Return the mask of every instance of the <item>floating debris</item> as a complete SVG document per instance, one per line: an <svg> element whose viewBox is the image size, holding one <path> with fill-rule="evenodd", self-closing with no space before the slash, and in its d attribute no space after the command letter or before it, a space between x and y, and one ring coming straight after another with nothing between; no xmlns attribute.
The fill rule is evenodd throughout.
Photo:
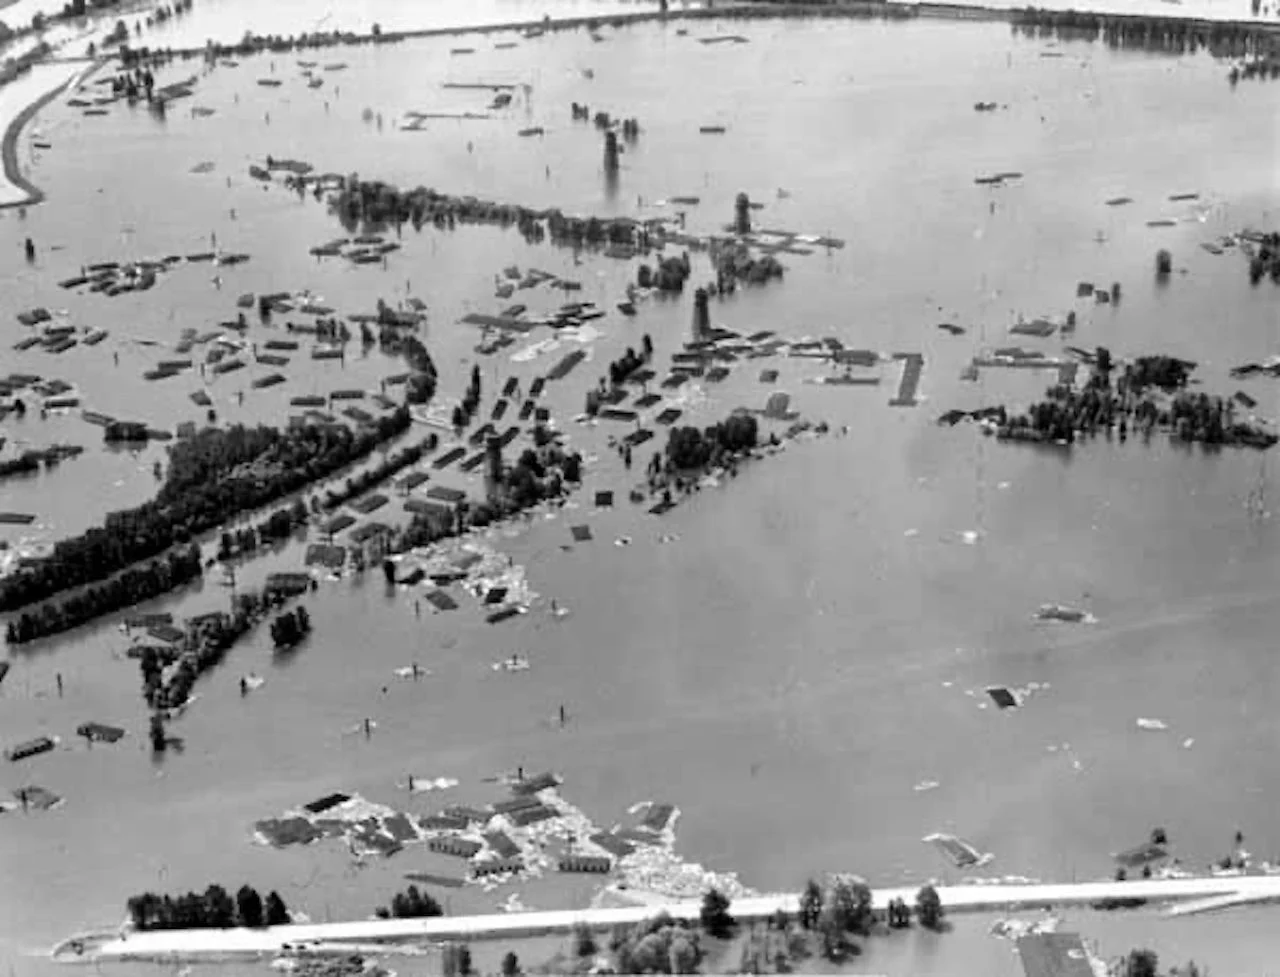
<svg viewBox="0 0 1280 977"><path fill-rule="evenodd" d="M933 833L924 837L923 841L931 844L952 861L957 868L979 867L988 863L995 857L990 853L983 853L970 844L950 834Z"/></svg>
<svg viewBox="0 0 1280 977"><path fill-rule="evenodd" d="M1036 620L1047 621L1057 621L1069 623L1096 623L1096 619L1093 615L1082 609L1069 607L1061 604L1043 604L1037 611L1034 616Z"/></svg>

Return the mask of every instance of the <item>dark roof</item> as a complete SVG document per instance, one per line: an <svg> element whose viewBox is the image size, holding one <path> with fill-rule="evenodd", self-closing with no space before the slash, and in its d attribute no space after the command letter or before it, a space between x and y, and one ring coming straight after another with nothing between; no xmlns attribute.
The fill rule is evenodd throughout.
<svg viewBox="0 0 1280 977"><path fill-rule="evenodd" d="M1022 961L1025 977L1094 977L1079 934L1069 933L1046 933L1021 937L1016 944Z"/></svg>

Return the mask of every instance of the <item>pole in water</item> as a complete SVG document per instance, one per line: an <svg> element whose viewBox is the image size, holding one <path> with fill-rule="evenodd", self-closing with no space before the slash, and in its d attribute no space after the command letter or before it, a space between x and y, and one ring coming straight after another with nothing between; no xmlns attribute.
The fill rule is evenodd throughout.
<svg viewBox="0 0 1280 977"><path fill-rule="evenodd" d="M523 765L518 766L517 775L518 780L522 781L524 780L523 769Z"/></svg>
<svg viewBox="0 0 1280 977"><path fill-rule="evenodd" d="M25 250L26 258L29 262L34 261L36 254L36 250L33 239L28 236L25 241Z"/></svg>
<svg viewBox="0 0 1280 977"><path fill-rule="evenodd" d="M63 695L63 681L61 673L56 673L56 679L57 691L60 699Z"/></svg>
<svg viewBox="0 0 1280 977"><path fill-rule="evenodd" d="M370 719L366 718L363 722L366 738L369 738L371 734L371 723Z"/></svg>
<svg viewBox="0 0 1280 977"><path fill-rule="evenodd" d="M562 704L559 709L559 713L560 723L563 727L566 721L566 713L565 706Z"/></svg>
<svg viewBox="0 0 1280 977"><path fill-rule="evenodd" d="M409 791L412 792L415 786L415 781L413 775L409 775L407 781Z"/></svg>

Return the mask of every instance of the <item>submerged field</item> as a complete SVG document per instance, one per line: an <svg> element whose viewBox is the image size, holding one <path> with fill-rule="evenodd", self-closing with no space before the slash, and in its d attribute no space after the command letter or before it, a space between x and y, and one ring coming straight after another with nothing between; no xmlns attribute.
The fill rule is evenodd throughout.
<svg viewBox="0 0 1280 977"><path fill-rule="evenodd" d="M1037 398L1051 379L1038 371L984 369L975 383L958 379L973 356L1000 346L1110 348L1118 358L1160 352L1195 360L1206 393L1248 392L1263 417L1280 413L1274 379L1230 380L1229 368L1276 353L1275 284L1249 285L1245 258L1198 245L1274 219L1275 84L1226 84L1226 64L1019 37L1005 24L786 21L583 33L453 39L240 59L237 67L177 63L156 73L160 85L198 74L194 97L173 103L164 121L117 103L100 117L55 100L23 138L48 142L29 169L49 202L0 217L0 373L35 373L72 382L87 408L165 428L206 416L188 395L204 385L222 422L283 424L293 396L379 386L403 361L351 344L345 361L311 361L310 338L252 321L245 340L302 339L279 387L253 389L264 368L144 381L188 327L203 332L236 317L239 294L308 289L343 315L418 296L429 308L422 337L440 370L439 400L460 397L478 361L484 420L508 376L527 386L579 342L527 356L545 327L486 357L463 314L499 312L493 279L512 263L582 282L574 296L532 288L511 299L548 313L568 298L608 309L574 374L550 385L543 401L589 465L577 508L492 535L543 598L529 614L490 626L475 606L414 616L415 591L387 592L380 575L326 583L306 601L315 633L293 657L274 659L264 629L196 686L201 697L174 727L186 749L152 762L138 672L114 619L10 652L0 741L59 734L65 748L0 770L0 788L40 784L67 798L57 811L0 819L0 864L24 885L0 895L1 959L23 974L43 971L25 956L78 929L118 922L129 894L253 882L318 920L365 916L425 865L414 848L357 869L341 845L273 851L251 844L252 823L337 789L418 812L493 798L482 779L517 767L562 771L565 796L604 826L645 798L679 805L677 851L760 890L792 888L824 870L856 871L877 882L958 877L920 837L952 831L997 857L982 873L1060 879L1110 874L1110 855L1163 824L1188 866L1225 854L1237 826L1260 857L1280 850L1274 825L1273 596L1280 581L1276 520L1258 515L1278 490L1268 455L1101 439L1048 453L984 439L974 426L937 427L941 411ZM743 333L839 338L847 347L924 354L919 407L891 407L900 368L876 366L879 386L810 386L831 367L805 358L741 360L721 384L695 380L679 391L685 423L705 425L784 390L802 416L829 421L833 436L795 443L659 518L625 501L632 481L608 443L627 423L574 424L588 387L647 333L663 366L691 335L692 287L711 275L703 255L683 296L642 302L634 319L614 311L640 263L525 243L513 229L406 229L384 267L310 256L308 249L346 233L322 204L248 175L268 155L302 159L325 171L575 213L650 217L685 209L689 233L720 232L745 191L759 225L843 239L844 249L783 256L785 278L711 303L711 321ZM35 526L0 526L8 543L57 540L153 495L163 447L111 452L79 415L4 419L10 441L87 446L51 473L0 482L1 510L36 513ZM207 251L249 253L241 266L176 265L151 290L110 298L56 287L88 263ZM867 967L894 973L996 973L984 937L958 935ZM28 331L14 316L41 304L110 336L59 355L11 349ZM493 911L515 890L529 907L586 904L591 886L558 878L493 891L450 890L451 911ZM601 173L602 135L569 115L572 101L641 122L614 184ZM485 113L492 92L442 87L447 82L516 85L511 106L483 120L433 120L404 132L405 113ZM1168 959L1192 954L1239 975L1210 952L1226 922L1179 926ZM1078 312L1075 335L1038 340L1007 333L1018 316L1062 315ZM212 572L199 590L156 603L182 616L226 605ZM1045 686L1019 710L980 709L985 685ZM303 562L296 543L242 567L243 585ZM71 731L90 718L128 728L120 745L83 747ZM1035 623L1041 603L1086 606L1096 624ZM1124 284L1118 307L1075 299L1079 280ZM459 778L458 789L405 799L405 775ZM296 62L346 63L310 89ZM1176 273L1161 287L1153 274L1156 249L1172 251ZM481 477L433 473L434 481L482 493ZM416 660L433 671L421 683L398 680L393 671ZM528 672L494 673L489 663L520 652ZM974 177L1015 170L1023 177L992 188ZM245 698L237 682L250 671L268 682ZM613 510L592 510L599 489L616 490ZM715 33L741 34L749 43L698 44ZM1160 717L1167 732L1138 730L1136 717ZM366 716L378 723L370 739L349 733ZM574 543L569 526L585 522L595 540ZM34 266L22 262L26 236L39 246Z"/></svg>

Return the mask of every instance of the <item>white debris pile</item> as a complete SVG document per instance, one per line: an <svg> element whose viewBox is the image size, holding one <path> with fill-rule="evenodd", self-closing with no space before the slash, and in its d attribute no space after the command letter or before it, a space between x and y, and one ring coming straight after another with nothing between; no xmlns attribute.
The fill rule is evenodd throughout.
<svg viewBox="0 0 1280 977"><path fill-rule="evenodd" d="M530 588L523 567L514 563L511 558L488 545L480 538L443 541L430 547L415 550L413 554L427 578L459 576L462 586L478 600L486 601L492 591L502 587L505 591L501 599L493 603L494 608L514 606L527 609L539 596Z"/></svg>
<svg viewBox="0 0 1280 977"><path fill-rule="evenodd" d="M738 880L736 873L718 873L682 859L667 846L640 846L631 854L620 860L619 865L623 879L628 887L658 894L674 899L699 899L709 888L715 888L731 899L747 897L757 894Z"/></svg>
<svg viewBox="0 0 1280 977"><path fill-rule="evenodd" d="M450 789L459 785L460 781L456 778L440 777L434 779L426 778L421 778L413 776L407 784L412 793L424 793Z"/></svg>
<svg viewBox="0 0 1280 977"><path fill-rule="evenodd" d="M1058 917L1050 916L1042 919L1032 920L1013 918L997 920L991 927L989 933L996 938L1005 939L1015 942L1026 936L1056 933L1062 921Z"/></svg>
<svg viewBox="0 0 1280 977"><path fill-rule="evenodd" d="M519 893L511 893L506 900L502 903L500 907L504 912L511 913L527 912L531 911L530 907L524 904L521 899Z"/></svg>

